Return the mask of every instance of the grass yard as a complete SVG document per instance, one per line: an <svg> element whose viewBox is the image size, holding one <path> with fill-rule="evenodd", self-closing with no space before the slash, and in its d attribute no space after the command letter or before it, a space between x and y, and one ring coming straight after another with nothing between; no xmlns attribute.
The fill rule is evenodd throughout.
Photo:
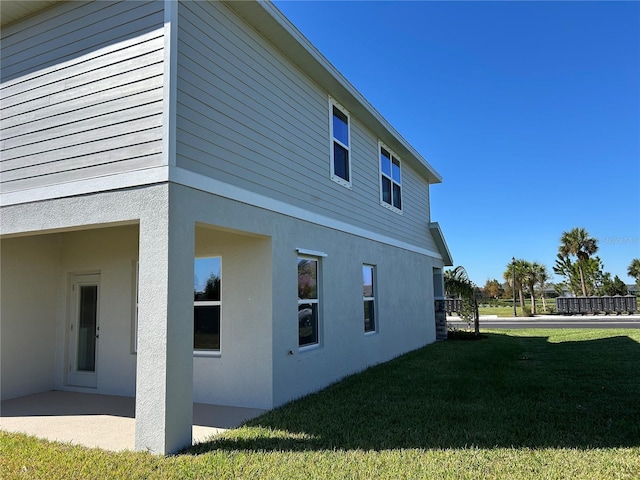
<svg viewBox="0 0 640 480"><path fill-rule="evenodd" d="M479 309L479 313L481 316L486 315L496 315L499 317L513 317L513 306L506 307L502 306L491 307L493 306L480 306ZM554 313L549 311L544 311L541 305L538 305L537 310L537 315L546 315ZM521 307L518 305L516 309L518 317L524 317Z"/></svg>
<svg viewBox="0 0 640 480"><path fill-rule="evenodd" d="M496 315L499 317L513 317L513 306L484 306L479 308L479 315ZM522 310L518 304L517 309L516 309L518 316L522 316Z"/></svg>
<svg viewBox="0 0 640 480"><path fill-rule="evenodd" d="M499 317L513 317L513 305L505 306L499 306L481 305L479 308L479 315L496 315ZM537 301L537 314L549 314L555 312L555 299L547 300L548 311L544 310L541 302ZM519 303L516 306L517 315L522 318L523 313ZM527 302L525 306L531 308L531 302ZM548 308L553 306L553 311Z"/></svg>
<svg viewBox="0 0 640 480"><path fill-rule="evenodd" d="M111 453L42 441L16 434L0 433L0 478L101 478L213 478L220 479L243 478L318 478L551 479L640 479L640 330L494 330L478 341L442 341L351 377L324 390L266 414L233 431L178 455L165 458L142 453Z"/></svg>

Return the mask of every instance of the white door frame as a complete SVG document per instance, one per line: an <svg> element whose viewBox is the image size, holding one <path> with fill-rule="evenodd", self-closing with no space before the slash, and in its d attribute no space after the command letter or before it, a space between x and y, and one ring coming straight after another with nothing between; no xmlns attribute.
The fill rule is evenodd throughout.
<svg viewBox="0 0 640 480"><path fill-rule="evenodd" d="M100 274L90 274L72 275L69 294L70 310L68 329L68 340L67 385L74 386L97 388L99 334L100 328ZM83 301L87 303L81 309ZM84 320L81 315L85 316Z"/></svg>

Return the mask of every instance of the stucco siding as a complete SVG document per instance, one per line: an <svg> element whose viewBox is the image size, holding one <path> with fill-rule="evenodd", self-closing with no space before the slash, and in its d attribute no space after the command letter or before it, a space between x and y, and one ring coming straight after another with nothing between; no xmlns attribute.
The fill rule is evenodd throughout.
<svg viewBox="0 0 640 480"><path fill-rule="evenodd" d="M57 325L56 318L59 295L60 249L60 237L54 235L24 238L2 239L0 248L2 271L0 298L0 317L2 321L2 330L0 340L0 364L2 368L0 391L2 400L49 390L54 387L55 342Z"/></svg>
<svg viewBox="0 0 640 480"><path fill-rule="evenodd" d="M96 360L97 382L96 392L129 396L135 396L136 366L136 356L133 352L134 317L135 307L135 277L136 259L138 255L138 226L125 226L123 227L93 229L62 234L62 239L60 256L63 280L68 281L75 275L87 272L99 274L100 280L99 327L99 335ZM56 369L58 388L64 388L68 382L61 373L69 369L65 364L66 368ZM67 345L58 342L58 358L65 358ZM71 319L64 316L58 321L65 332ZM61 291L68 294L66 282Z"/></svg>
<svg viewBox="0 0 640 480"><path fill-rule="evenodd" d="M198 352L194 353L194 402L262 408L271 408L273 395L272 346L270 339L272 335L272 300L271 269L272 249L271 238L221 230L212 227L196 226L196 257L220 256L222 260L222 303L220 353L215 355Z"/></svg>
<svg viewBox="0 0 640 480"><path fill-rule="evenodd" d="M72 361L69 357L71 299L70 294L71 279L78 274L96 274L100 280L100 302L98 306L100 325L97 353L97 385L94 392L133 396L135 392L136 357L133 353L133 337L135 262L138 244L138 230L136 226L127 226L2 239L2 351L2 399L56 389L69 389L67 375Z"/></svg>
<svg viewBox="0 0 640 480"><path fill-rule="evenodd" d="M212 226L207 237L196 232L196 255L222 255L222 295L221 352L218 358L194 358L194 400L270 408L317 390L348 375L435 341L433 267L442 268L442 260L275 213L193 189L175 188L172 192L198 224ZM298 349L298 332L297 249L319 252L326 256L319 257L321 271L320 296L320 346L306 351ZM375 265L377 277L377 311L378 331L373 334L364 334L362 268L363 263ZM228 231L245 232L235 238ZM269 357L269 365L261 363Z"/></svg>
<svg viewBox="0 0 640 480"><path fill-rule="evenodd" d="M268 42L220 2L187 2L179 6L176 162L178 166L291 205L423 248L436 249L427 228L429 220L428 184L407 166L402 173L406 177L404 212L402 216L380 206L378 140L355 116L351 116L352 189L348 189L332 181L330 177L329 92L323 90Z"/></svg>
<svg viewBox="0 0 640 480"><path fill-rule="evenodd" d="M198 402L264 408L276 406L323 387L348 375L435 341L433 269L443 267L439 259L294 218L179 185L149 187L5 207L6 233L29 232L37 225L54 233L2 239L2 396L7 398L55 388L74 388L65 380L68 371L70 278L77 274L100 273L100 330L96 392L106 394L141 395L135 380L147 371L139 366L141 350L133 354L136 291L135 282L136 261L144 254L141 226L160 222L162 199L171 198L187 225L195 225L193 253L197 256L222 256L222 314L220 355L188 355L193 365L193 399ZM297 249L320 252L320 288L321 295L320 346L303 352L298 347ZM376 315L378 330L373 334L363 333L362 270L363 263L377 266ZM191 290L193 260L183 259L181 283ZM147 293L139 286L140 301L159 308L147 286ZM192 332L185 328L181 340L193 344ZM139 225L109 226L122 222L135 223ZM157 277L158 272L147 272L147 276ZM191 313L183 317L191 322Z"/></svg>
<svg viewBox="0 0 640 480"><path fill-rule="evenodd" d="M4 193L156 166L162 163L163 63L163 6L161 2L65 2L2 30L2 134L1 186Z"/></svg>

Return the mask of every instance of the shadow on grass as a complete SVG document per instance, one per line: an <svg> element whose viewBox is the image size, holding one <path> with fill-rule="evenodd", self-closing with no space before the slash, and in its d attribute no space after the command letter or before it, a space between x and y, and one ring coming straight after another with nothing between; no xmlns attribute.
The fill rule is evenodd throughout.
<svg viewBox="0 0 640 480"><path fill-rule="evenodd" d="M248 422L241 428L189 449L185 453L198 454L213 450L296 451L337 449L381 450L407 448L523 447L536 448L603 448L640 446L640 344L629 337L623 336L577 341L549 342L547 337L524 337L499 334L483 334L488 338L479 342L439 342L348 378L322 391L286 405Z"/></svg>

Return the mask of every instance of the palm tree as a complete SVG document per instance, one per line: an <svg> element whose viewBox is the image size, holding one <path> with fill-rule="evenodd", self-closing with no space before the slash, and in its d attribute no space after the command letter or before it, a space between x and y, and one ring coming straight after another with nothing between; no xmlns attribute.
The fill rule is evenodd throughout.
<svg viewBox="0 0 640 480"><path fill-rule="evenodd" d="M583 296L587 296L587 292L584 275L584 262L598 250L597 239L590 237L586 229L577 227L567 232L563 232L561 239L561 244L559 248L559 254L565 257L571 255L577 257L582 292Z"/></svg>
<svg viewBox="0 0 640 480"><path fill-rule="evenodd" d="M503 279L518 293L520 305L523 309L525 305L524 296L524 286L526 283L526 274L529 262L522 259L517 259L515 262L515 269L512 263L507 264L506 268L503 274ZM514 276L514 269L516 274Z"/></svg>
<svg viewBox="0 0 640 480"><path fill-rule="evenodd" d="M544 311L547 311L545 290L549 277L547 269L544 264L537 264L536 276L537 278L536 282L538 284Z"/></svg>
<svg viewBox="0 0 640 480"><path fill-rule="evenodd" d="M533 315L537 315L537 308L535 296L535 285L539 283L542 274L546 281L546 267L536 262L529 262L522 260L522 282L528 286L531 302Z"/></svg>
<svg viewBox="0 0 640 480"><path fill-rule="evenodd" d="M635 278L637 287L640 287L640 258L636 258L631 261L631 262L627 270L628 276Z"/></svg>

